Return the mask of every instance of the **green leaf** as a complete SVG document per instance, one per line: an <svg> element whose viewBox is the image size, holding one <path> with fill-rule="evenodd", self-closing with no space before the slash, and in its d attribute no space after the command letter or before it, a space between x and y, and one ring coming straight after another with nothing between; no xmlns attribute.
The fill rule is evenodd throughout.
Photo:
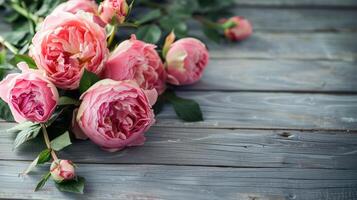
<svg viewBox="0 0 357 200"><path fill-rule="evenodd" d="M222 37L218 30L217 30L213 28L207 27L209 26L204 26L203 29L203 31L206 36L207 37L213 41L217 43L221 41Z"/></svg>
<svg viewBox="0 0 357 200"><path fill-rule="evenodd" d="M49 172L45 174L41 179L37 185L34 191L36 192L37 191L41 189L45 184L51 175L51 173Z"/></svg>
<svg viewBox="0 0 357 200"><path fill-rule="evenodd" d="M61 191L63 192L67 192L83 194L85 182L85 178L78 176L76 177L78 178L68 181L61 182L59 183L55 183L57 188Z"/></svg>
<svg viewBox="0 0 357 200"><path fill-rule="evenodd" d="M74 105L78 106L79 105L79 101L70 97L65 96L61 96L59 99L58 105L60 106L67 105Z"/></svg>
<svg viewBox="0 0 357 200"><path fill-rule="evenodd" d="M193 100L187 99L182 98L175 95L176 94L172 91L168 91L164 93L165 98L172 104L176 113L179 118L185 121L192 122L203 121L203 118L201 110L199 104Z"/></svg>
<svg viewBox="0 0 357 200"><path fill-rule="evenodd" d="M72 144L70 138L69 133L67 130L66 132L52 140L51 143L51 148L56 151L59 151L68 146Z"/></svg>
<svg viewBox="0 0 357 200"><path fill-rule="evenodd" d="M39 133L41 129L41 128L40 124L35 124L29 127L19 131L14 141L13 147L14 149L19 147L19 146L27 141L31 140L35 138L36 138Z"/></svg>
<svg viewBox="0 0 357 200"><path fill-rule="evenodd" d="M11 63L14 67L15 66L20 62L26 62L28 64L29 68L33 69L37 69L37 66L33 59L29 56L21 54L19 54L15 55L10 61L10 65Z"/></svg>
<svg viewBox="0 0 357 200"><path fill-rule="evenodd" d="M37 163L35 164L43 164L51 160L51 151L50 149L46 149L44 150L39 154Z"/></svg>
<svg viewBox="0 0 357 200"><path fill-rule="evenodd" d="M27 121L17 124L11 128L6 130L8 131L6 132L11 133L18 133L22 131L22 130L29 129L33 126L35 126L39 125L38 123L34 123L29 121Z"/></svg>
<svg viewBox="0 0 357 200"><path fill-rule="evenodd" d="M162 111L165 104L166 103L165 98L163 95L160 95L157 100L154 106L153 105L154 114L156 115L160 113Z"/></svg>
<svg viewBox="0 0 357 200"><path fill-rule="evenodd" d="M11 111L7 103L5 102L0 98L0 118L5 120L8 121L14 121L14 119L12 115Z"/></svg>
<svg viewBox="0 0 357 200"><path fill-rule="evenodd" d="M156 10L153 10L149 12L144 15L139 17L139 21L138 19L137 22L138 24L142 24L148 22L149 22L158 18L161 16L161 11L158 9L154 9Z"/></svg>
<svg viewBox="0 0 357 200"><path fill-rule="evenodd" d="M138 28L138 30L136 34L137 38L146 42L155 44L156 43L160 40L161 34L161 29L156 25L146 25Z"/></svg>
<svg viewBox="0 0 357 200"><path fill-rule="evenodd" d="M80 81L80 85L79 87L80 93L84 93L86 91L94 84L100 80L98 76L95 74L85 69L81 79Z"/></svg>
<svg viewBox="0 0 357 200"><path fill-rule="evenodd" d="M183 20L175 16L165 16L167 17L162 17L159 22L160 25L164 30L169 31L174 31L176 36L181 37L185 37L187 34L188 28L186 23L185 20Z"/></svg>
<svg viewBox="0 0 357 200"><path fill-rule="evenodd" d="M40 153L27 168L22 174L25 175L32 171L36 166L36 165L45 163L49 161L50 161L51 157L50 152L51 154L51 150L50 149L46 149L41 152Z"/></svg>

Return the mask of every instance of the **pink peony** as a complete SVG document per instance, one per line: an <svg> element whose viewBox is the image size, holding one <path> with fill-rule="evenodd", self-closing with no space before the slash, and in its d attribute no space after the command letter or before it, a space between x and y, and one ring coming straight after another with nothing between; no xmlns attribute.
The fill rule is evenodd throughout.
<svg viewBox="0 0 357 200"><path fill-rule="evenodd" d="M101 4L99 8L99 10L100 16L103 21L110 24L113 18L118 22L116 23L122 23L124 22L129 10L129 7L126 1L127 0L104 0Z"/></svg>
<svg viewBox="0 0 357 200"><path fill-rule="evenodd" d="M91 14L82 12L75 14L64 12L58 12L48 16L42 24L40 29L35 35L32 41L33 43L30 52L40 70L43 70L51 81L58 87L64 89L74 89L78 88L80 80L84 70L85 69L97 74L101 72L108 55L105 30L100 26L94 22Z"/></svg>
<svg viewBox="0 0 357 200"><path fill-rule="evenodd" d="M229 28L224 31L226 38L227 38L232 41L238 41L243 40L247 38L253 33L253 29L251 23L246 19L242 17L236 16L226 20L228 19L222 19L221 18L220 23L224 23L228 21L228 20L234 22L236 25L233 27Z"/></svg>
<svg viewBox="0 0 357 200"><path fill-rule="evenodd" d="M209 54L207 49L205 45L200 41L196 39L192 38L185 38L179 40L175 42L170 46L166 56L166 62L167 80L170 84L177 85L187 85L192 84L200 80L202 76L203 72L207 65L209 60Z"/></svg>
<svg viewBox="0 0 357 200"><path fill-rule="evenodd" d="M53 179L55 181L59 183L59 182L71 180L75 178L75 171L74 166L72 162L68 160L56 160L52 162L50 169L51 176Z"/></svg>
<svg viewBox="0 0 357 200"><path fill-rule="evenodd" d="M155 50L156 46L136 39L134 34L132 38L123 42L113 51L105 65L103 77L113 79L118 81L123 80L135 80L140 86L142 88L146 90L156 89L159 94L163 93L165 89L165 85L166 75L165 71L164 66L159 55Z"/></svg>
<svg viewBox="0 0 357 200"><path fill-rule="evenodd" d="M80 128L92 141L106 150L111 151L117 151L128 146L133 146L142 145L145 140L144 134L154 122L154 114L151 107L155 102L157 97L157 93L156 90L144 91L133 81L116 81L109 79L105 79L96 83L81 96L82 101L76 119Z"/></svg>
<svg viewBox="0 0 357 200"><path fill-rule="evenodd" d="M33 70L30 70L27 64L22 62L17 65L22 70L21 74L17 73L9 74L4 80L0 82L0 96L9 106L16 122L23 122L27 120L34 122L46 122L50 118L56 107L58 102L58 93L56 87L41 74L37 71Z"/></svg>

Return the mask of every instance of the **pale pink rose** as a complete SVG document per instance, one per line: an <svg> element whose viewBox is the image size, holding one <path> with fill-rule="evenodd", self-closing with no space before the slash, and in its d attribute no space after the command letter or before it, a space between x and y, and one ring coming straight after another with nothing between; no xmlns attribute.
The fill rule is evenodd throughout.
<svg viewBox="0 0 357 200"><path fill-rule="evenodd" d="M22 74L18 73L9 74L4 80L0 82L0 98L4 100L9 106L11 110L13 116L16 122L32 121L33 122L46 122L50 118L56 107L58 102L58 92L55 86L46 78L39 72L34 70L29 69L28 64L22 62L17 65L22 70Z"/></svg>
<svg viewBox="0 0 357 200"><path fill-rule="evenodd" d="M105 64L105 68L102 77L111 79L119 81L122 80L135 80L140 86L142 88L146 90L156 89L159 94L163 93L165 89L166 72L165 71L164 66L159 55L155 50L156 46L136 39L135 35L132 35L132 39L124 41L110 54L108 61Z"/></svg>
<svg viewBox="0 0 357 200"><path fill-rule="evenodd" d="M155 103L157 96L156 90L143 91L134 81L116 81L109 79L105 79L96 83L84 93L81 97L82 102L79 108L77 116L77 121L79 126L82 130L92 141L106 150L111 152L119 150L129 146L135 146L142 145L145 140L144 134L155 121L153 112L151 106Z"/></svg>
<svg viewBox="0 0 357 200"><path fill-rule="evenodd" d="M209 54L207 49L205 45L200 41L194 38L184 38L175 42L170 46L166 56L166 64L167 78L167 82L174 85L187 85L192 84L200 80L203 74L203 72L207 65L209 60Z"/></svg>
<svg viewBox="0 0 357 200"><path fill-rule="evenodd" d="M46 17L39 30L35 35L32 41L33 45L30 50L30 54L34 59L39 69L45 71L49 79L58 87L64 89L74 89L78 88L81 77L85 69L94 73L97 74L101 73L109 52L107 48L105 29L95 23L91 14L82 12L75 14L67 12L57 12Z"/></svg>
<svg viewBox="0 0 357 200"><path fill-rule="evenodd" d="M100 26L105 27L106 23L103 22L100 17L98 11L98 6L95 1L91 0L70 0L68 1L63 3L58 6L53 10L52 14L54 14L60 12L69 12L75 14L82 11L85 12L87 12L93 14L93 21L100 25Z"/></svg>
<svg viewBox="0 0 357 200"><path fill-rule="evenodd" d="M53 11L53 13L62 12L62 11L69 12L75 14L80 11L88 12L93 14L94 15L98 15L98 6L95 1L91 0L68 0L68 1L61 4L56 7Z"/></svg>
<svg viewBox="0 0 357 200"><path fill-rule="evenodd" d="M53 179L55 181L59 183L63 181L66 181L71 180L75 178L75 171L73 163L69 160L56 160L52 162L50 169L51 176Z"/></svg>
<svg viewBox="0 0 357 200"><path fill-rule="evenodd" d="M127 0L104 0L101 4L99 8L99 10L100 16L103 21L110 24L113 18L118 22L116 23L123 23L128 13L129 7L126 1Z"/></svg>
<svg viewBox="0 0 357 200"><path fill-rule="evenodd" d="M234 27L229 28L224 31L226 38L227 38L232 41L238 41L243 40L249 37L250 37L253 32L253 29L251 24L248 20L244 18L239 16L234 16L236 17L232 17L229 19L222 19L221 18L220 23L224 23L228 21L228 20L231 21L236 24Z"/></svg>

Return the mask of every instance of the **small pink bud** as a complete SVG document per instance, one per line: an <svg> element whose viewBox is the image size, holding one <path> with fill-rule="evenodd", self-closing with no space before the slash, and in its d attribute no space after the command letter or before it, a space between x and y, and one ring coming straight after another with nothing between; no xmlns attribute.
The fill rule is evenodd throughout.
<svg viewBox="0 0 357 200"><path fill-rule="evenodd" d="M75 176L75 170L72 161L66 160L56 160L54 161L53 161L50 168L50 172L52 177L54 181L59 182L70 180L72 180Z"/></svg>
<svg viewBox="0 0 357 200"><path fill-rule="evenodd" d="M127 0L104 0L101 4L99 8L99 11L101 19L106 23L111 23L111 22L113 18L117 21L116 22L120 24L124 22L126 17L127 16L129 11L129 7L126 1Z"/></svg>
<svg viewBox="0 0 357 200"><path fill-rule="evenodd" d="M236 17L232 17L229 19L221 19L219 22L223 24L230 21L231 23L232 21L235 25L235 26L228 28L227 27L224 31L226 38L227 38L232 41L239 41L243 40L247 38L253 33L253 29L251 24L248 20L244 18L239 16L234 16Z"/></svg>

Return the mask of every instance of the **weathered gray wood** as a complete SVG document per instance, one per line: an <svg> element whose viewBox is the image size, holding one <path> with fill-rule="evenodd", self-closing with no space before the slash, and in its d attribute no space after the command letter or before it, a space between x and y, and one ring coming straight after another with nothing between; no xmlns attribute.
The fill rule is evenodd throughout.
<svg viewBox="0 0 357 200"><path fill-rule="evenodd" d="M294 34L290 33L255 33L252 37L245 41L238 43L215 44L208 42L211 52L211 58L240 58L263 59L286 59L315 60L323 59L332 60L343 60L352 61L357 59L357 42L356 33L298 33Z"/></svg>
<svg viewBox="0 0 357 200"><path fill-rule="evenodd" d="M201 80L197 83L191 86L181 87L180 90L214 90L235 91L239 90L270 91L303 91L326 92L357 92L357 81L356 77L357 71L357 62L323 61L266 60L234 59L212 59Z"/></svg>
<svg viewBox="0 0 357 200"><path fill-rule="evenodd" d="M357 9L314 9L310 8L306 9L298 8L291 9L273 8L258 8L254 7L248 8L242 8L238 7L232 12L245 17L251 21L256 32L280 32L289 31L293 32L298 31L355 31L357 30Z"/></svg>
<svg viewBox="0 0 357 200"><path fill-rule="evenodd" d="M357 169L357 134L353 134L346 132L305 132L293 131L245 130L197 129L173 128L167 128L153 127L147 134L147 140L144 146L131 148L115 153L110 153L103 151L89 141L85 142L77 142L66 150L60 153L60 157L69 159L83 163L116 163L149 164L190 165L224 166L239 167L271 167L314 168L343 169ZM3 131L0 134L0 158L8 160L32 160L44 148L43 141L31 142L16 151L12 151L13 136ZM1 129L6 129L14 125L1 123Z"/></svg>
<svg viewBox="0 0 357 200"><path fill-rule="evenodd" d="M0 161L0 178L4 183L0 189L0 198L16 198L57 199L69 198L82 199L184 199L242 199L246 200L259 199L357 199L357 170L351 170L292 169L260 168L244 169L208 167L144 165L122 165L80 164L77 173L86 177L87 181L86 194L82 195L65 194L58 191L50 180L44 189L38 192L32 192L35 185L46 168L28 177L19 177L18 173L27 166L28 162L16 162Z"/></svg>
<svg viewBox="0 0 357 200"><path fill-rule="evenodd" d="M298 6L305 6L309 7L314 6L319 7L323 6L323 7L327 6L336 7L346 7L357 6L357 2L354 0L235 0L237 7L246 5L253 6L291 6L295 7Z"/></svg>
<svg viewBox="0 0 357 200"><path fill-rule="evenodd" d="M162 127L211 128L242 128L265 129L324 130L343 130L350 131L357 130L357 95L351 94L339 94L291 93L259 92L225 92L203 91L183 91L177 92L178 96L195 100L199 103L203 112L204 121L191 123L182 121L178 119L171 106L166 105L161 113L156 116L157 122L155 126Z"/></svg>
<svg viewBox="0 0 357 200"><path fill-rule="evenodd" d="M266 93L227 92L207 92L181 92L177 95L187 98L193 99L200 103L206 121L194 123L185 123L178 120L171 107L166 107L163 112L158 115L158 126L197 127L228 128L277 128L300 129L326 129L357 130L357 95L335 95L313 94Z"/></svg>

